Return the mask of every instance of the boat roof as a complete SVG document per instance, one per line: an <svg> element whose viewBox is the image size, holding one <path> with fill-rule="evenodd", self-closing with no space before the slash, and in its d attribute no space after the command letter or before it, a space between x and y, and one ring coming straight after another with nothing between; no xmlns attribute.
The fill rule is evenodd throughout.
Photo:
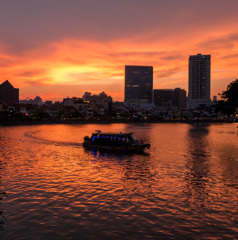
<svg viewBox="0 0 238 240"><path fill-rule="evenodd" d="M103 132L103 134L100 130L96 130L93 134L93 135L97 134L104 135L131 135L134 133L132 132L128 133L124 133L120 132L119 133L111 132Z"/></svg>

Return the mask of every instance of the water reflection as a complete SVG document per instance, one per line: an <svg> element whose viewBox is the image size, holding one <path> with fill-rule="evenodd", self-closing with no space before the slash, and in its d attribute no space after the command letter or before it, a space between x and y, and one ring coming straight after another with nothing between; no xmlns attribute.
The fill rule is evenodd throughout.
<svg viewBox="0 0 238 240"><path fill-rule="evenodd" d="M6 196L6 192L4 191L4 187L2 181L2 171L4 167L4 164L2 160L0 158L0 230L3 230L3 228L5 221L4 211L2 207L2 201L4 196Z"/></svg>
<svg viewBox="0 0 238 240"><path fill-rule="evenodd" d="M235 127L232 130L227 126L222 128L222 130L218 131L217 134L218 142L216 148L213 149L214 153L217 157L219 161L218 161L220 165L220 169L216 171L221 171L222 180L224 185L224 187L231 187L234 189L229 189L233 195L232 191L237 191L238 187L238 174L237 170L238 166L238 136ZM226 195L228 192L227 190Z"/></svg>
<svg viewBox="0 0 238 240"><path fill-rule="evenodd" d="M90 149L84 149L84 153L91 154L93 164L103 164L104 167L108 168L112 168L112 164L120 176L121 174L121 179L125 193L129 195L130 200L136 201L140 198L146 198L153 195L153 191L152 187L155 181L154 179L154 175L151 171L150 153L142 152L135 152L137 153L129 152L124 152L120 151L114 152L110 151L93 149L89 150Z"/></svg>
<svg viewBox="0 0 238 240"><path fill-rule="evenodd" d="M95 148L91 149L84 149L84 152L88 154L91 154L92 158L92 162L95 163L99 161L115 161L119 164L123 164L124 162L125 154L127 153L119 152L114 152L99 150Z"/></svg>
<svg viewBox="0 0 238 240"><path fill-rule="evenodd" d="M60 125L56 126L34 126L0 129L0 228L4 226L4 230L0 232L0 239L113 239L197 239L199 234L199 239L235 239L238 233L237 224L237 210L238 197L237 193L238 153L237 142L238 138L232 125L221 125L193 126L186 124L158 124L134 125L130 124L92 125L88 124L83 126ZM91 134L92 129L100 129L104 131L120 131L133 132L136 138L148 138L152 147L144 154L87 150L80 145L84 136Z"/></svg>
<svg viewBox="0 0 238 240"><path fill-rule="evenodd" d="M209 131L209 126L201 126L193 125L187 132L187 145L186 166L187 170L185 175L187 200L188 202L202 205L206 205L207 198L208 192L207 186L211 185L209 184L210 173L210 164L209 160L210 156L209 143L208 139Z"/></svg>
<svg viewBox="0 0 238 240"><path fill-rule="evenodd" d="M153 187L156 181L155 180L153 172L151 170L150 160L149 155L137 155L137 156L131 159L127 159L127 160L124 165L122 179L124 189L133 201L137 201L143 199L144 199L143 202L145 202L147 198L154 195Z"/></svg>
<svg viewBox="0 0 238 240"><path fill-rule="evenodd" d="M103 158L111 160L123 160L129 156L140 155L149 155L148 153L142 152L136 152L136 153L125 151L113 151L100 149L94 148L90 149L84 148L84 152L93 156L95 160L95 161L99 160Z"/></svg>

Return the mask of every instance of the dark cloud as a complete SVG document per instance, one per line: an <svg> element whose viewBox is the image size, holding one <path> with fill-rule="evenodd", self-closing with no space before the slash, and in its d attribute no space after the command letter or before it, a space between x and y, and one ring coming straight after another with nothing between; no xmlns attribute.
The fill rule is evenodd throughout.
<svg viewBox="0 0 238 240"><path fill-rule="evenodd" d="M0 58L0 67L10 67L8 66L12 65L13 62L7 58Z"/></svg>
<svg viewBox="0 0 238 240"><path fill-rule="evenodd" d="M15 38L11 38L6 40L4 47L1 48L1 52L5 54L10 55L13 57L16 56L20 56L22 60L27 54L35 52L37 58L41 58L39 57L46 53L49 55L55 51L55 46L49 42L47 41L42 41L41 39L37 39L34 37L30 38L19 38L19 40L16 36ZM3 39L4 38L0 39L3 40Z"/></svg>
<svg viewBox="0 0 238 240"><path fill-rule="evenodd" d="M179 72L181 71L181 67L175 67L173 68L167 69L162 71L158 71L154 72L154 77L155 79L166 78L173 76L174 74Z"/></svg>
<svg viewBox="0 0 238 240"><path fill-rule="evenodd" d="M61 61L66 64L77 65L83 65L88 63L88 60L86 59L70 58L65 58Z"/></svg>
<svg viewBox="0 0 238 240"><path fill-rule="evenodd" d="M163 55L167 53L164 51L147 51L141 50L143 51L125 51L114 53L110 53L109 56L114 57L121 57L134 56L136 57L141 56L145 55L143 56L149 56L147 57L152 56L150 57L158 56L158 57Z"/></svg>
<svg viewBox="0 0 238 240"><path fill-rule="evenodd" d="M159 40L168 37L174 38L182 32L189 34L210 26L214 28L219 28L219 23L226 24L227 19L237 20L237 16L238 0L212 0L208 1L202 0L198 2L185 0L169 0L165 1L151 0L147 1L143 0L131 0L127 1L109 0L89 0L85 1L73 0L54 0L46 1L36 0L32 1L26 0L17 1L13 0L1 1L0 16L0 24L1 40L9 44L11 52L18 51L24 52L28 49L39 47L46 42L57 42L66 38L108 42L123 38L127 39L133 37L139 42L141 38L146 39L153 38Z"/></svg>
<svg viewBox="0 0 238 240"><path fill-rule="evenodd" d="M160 59L171 61L169 60L174 60L181 59L182 56L180 55L167 55L169 56L165 56Z"/></svg>
<svg viewBox="0 0 238 240"><path fill-rule="evenodd" d="M233 54L229 55L225 55L224 57L221 58L223 59L227 59L238 58L238 54Z"/></svg>
<svg viewBox="0 0 238 240"><path fill-rule="evenodd" d="M24 81L24 79L21 81L24 86L33 87L38 87L36 88L44 86L50 86L50 82L53 80L50 78L40 78L33 80L25 79Z"/></svg>
<svg viewBox="0 0 238 240"><path fill-rule="evenodd" d="M16 74L20 77L27 77L25 78L30 77L39 77L37 76L41 75L48 72L47 71L46 69L32 69L32 70L19 73Z"/></svg>
<svg viewBox="0 0 238 240"><path fill-rule="evenodd" d="M125 59L125 62L127 58L132 58L139 59L143 61L146 59L153 59L153 60L157 58L159 62L161 60L165 61L169 61L181 59L185 57L180 54L172 52L174 53L172 54L171 52L161 51L147 51L141 50L143 51L133 51L121 52L113 53L109 54L110 57L115 58Z"/></svg>
<svg viewBox="0 0 238 240"><path fill-rule="evenodd" d="M238 40L238 34L236 33L234 34L233 34L225 36L218 36L220 37L210 39L204 42L198 43L197 46L198 48L205 49L203 48L208 49L214 50L219 49L232 49L234 47Z"/></svg>

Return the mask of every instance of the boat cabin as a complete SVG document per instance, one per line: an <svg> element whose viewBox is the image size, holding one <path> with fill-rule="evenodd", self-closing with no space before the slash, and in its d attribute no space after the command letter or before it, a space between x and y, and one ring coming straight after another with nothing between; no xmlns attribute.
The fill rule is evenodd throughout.
<svg viewBox="0 0 238 240"><path fill-rule="evenodd" d="M91 142L95 144L112 145L123 145L134 144L138 144L139 142L133 137L132 133L102 133L99 131L97 132L92 134L91 141Z"/></svg>

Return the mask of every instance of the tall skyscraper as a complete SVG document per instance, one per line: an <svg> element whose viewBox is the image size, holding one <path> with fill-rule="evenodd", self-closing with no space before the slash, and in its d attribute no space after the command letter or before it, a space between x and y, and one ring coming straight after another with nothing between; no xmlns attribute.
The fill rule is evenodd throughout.
<svg viewBox="0 0 238 240"><path fill-rule="evenodd" d="M0 85L0 101L2 104L13 105L18 104L19 102L19 89L13 87L9 81L7 80L1 84Z"/></svg>
<svg viewBox="0 0 238 240"><path fill-rule="evenodd" d="M145 104L152 103L153 83L153 67L151 66L127 66L129 65L125 66L125 102L128 103L136 103Z"/></svg>
<svg viewBox="0 0 238 240"><path fill-rule="evenodd" d="M198 55L194 55L190 56L189 61L189 85L188 100L188 104L190 109L195 109L195 108L200 106L201 105L206 105L210 103L210 73L211 57L212 56L208 55L196 54Z"/></svg>

